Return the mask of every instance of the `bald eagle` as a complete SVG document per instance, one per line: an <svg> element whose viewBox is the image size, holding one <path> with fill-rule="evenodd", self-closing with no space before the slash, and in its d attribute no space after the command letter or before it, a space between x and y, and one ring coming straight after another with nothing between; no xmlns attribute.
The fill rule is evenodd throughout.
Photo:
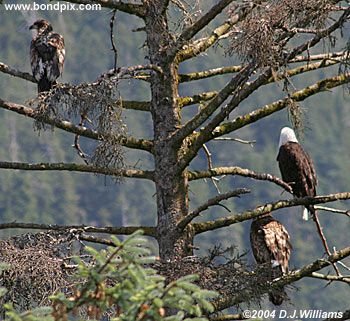
<svg viewBox="0 0 350 321"><path fill-rule="evenodd" d="M254 218L252 222L250 232L250 240L253 253L255 259L258 264L266 264L268 272L268 279L272 280L282 276L288 272L288 264L290 257L292 247L290 242L290 238L287 230L280 222L274 219L270 213ZM281 305L286 297L287 299L287 295L283 288L272 289L269 293L269 300L275 305Z"/></svg>
<svg viewBox="0 0 350 321"><path fill-rule="evenodd" d="M37 31L31 42L30 49L31 68L34 77L38 83L38 92L49 91L56 82L56 80L62 73L65 56L65 46L63 37L57 33L52 32L53 29L51 25L47 20L42 19L34 22L29 28L29 29Z"/></svg>
<svg viewBox="0 0 350 321"><path fill-rule="evenodd" d="M281 130L279 142L279 150L277 159L282 177L283 180L291 186L293 195L296 197L304 197L308 196L312 197L316 196L316 192L317 178L313 162L309 155L307 154L299 143L293 130L289 127L285 127ZM313 205L307 205L303 212L303 219L308 221L309 213L313 218L315 211Z"/></svg>

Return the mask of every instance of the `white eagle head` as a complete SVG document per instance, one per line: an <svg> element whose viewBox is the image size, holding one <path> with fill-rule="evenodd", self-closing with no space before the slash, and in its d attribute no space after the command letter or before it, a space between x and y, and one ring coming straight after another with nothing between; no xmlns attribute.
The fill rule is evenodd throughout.
<svg viewBox="0 0 350 321"><path fill-rule="evenodd" d="M281 131L279 141L279 146L277 147L281 148L280 147L288 142L294 142L298 143L298 141L295 134L294 130L288 127L285 127L281 129Z"/></svg>
<svg viewBox="0 0 350 321"><path fill-rule="evenodd" d="M51 32L53 29L51 25L48 21L44 19L41 19L36 21L28 28L31 30L32 30L36 31L37 35L39 35L46 32Z"/></svg>

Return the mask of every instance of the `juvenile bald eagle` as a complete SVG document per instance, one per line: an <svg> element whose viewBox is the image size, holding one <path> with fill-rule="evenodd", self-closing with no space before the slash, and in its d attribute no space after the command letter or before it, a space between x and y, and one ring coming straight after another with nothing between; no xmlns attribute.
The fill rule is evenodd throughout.
<svg viewBox="0 0 350 321"><path fill-rule="evenodd" d="M64 40L62 36L56 33L52 32L52 25L46 20L42 19L34 22L29 28L29 29L37 31L31 42L30 49L30 56L32 72L34 77L38 83L38 92L46 91L50 90L55 83L57 78L62 74L65 56L65 49Z"/></svg>
<svg viewBox="0 0 350 321"><path fill-rule="evenodd" d="M270 213L264 215L254 219L252 222L250 232L250 240L253 254L257 263L266 265L267 269L268 279L271 280L280 277L288 272L288 264L290 257L292 247L290 242L290 238L287 230L281 223L273 218ZM272 289L269 293L269 300L275 305L281 305L284 299L288 297L287 296L283 288Z"/></svg>
<svg viewBox="0 0 350 321"><path fill-rule="evenodd" d="M308 196L312 197L316 196L316 192L317 178L313 162L309 155L307 154L299 143L293 130L289 127L285 127L281 130L279 142L279 152L277 158L283 181L284 181L290 185L294 196L299 197L304 197ZM315 210L312 205L307 205L303 212L303 219L308 221L309 214L313 217Z"/></svg>

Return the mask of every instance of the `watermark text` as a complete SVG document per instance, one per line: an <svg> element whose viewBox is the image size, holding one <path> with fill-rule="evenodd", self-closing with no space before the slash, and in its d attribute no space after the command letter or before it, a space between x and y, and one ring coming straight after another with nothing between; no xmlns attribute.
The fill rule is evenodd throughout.
<svg viewBox="0 0 350 321"><path fill-rule="evenodd" d="M61 13L65 11L97 11L101 10L101 4L85 4L63 3L55 3L41 4L35 2L26 4L24 3L9 4L4 3L5 10L8 11L56 11Z"/></svg>

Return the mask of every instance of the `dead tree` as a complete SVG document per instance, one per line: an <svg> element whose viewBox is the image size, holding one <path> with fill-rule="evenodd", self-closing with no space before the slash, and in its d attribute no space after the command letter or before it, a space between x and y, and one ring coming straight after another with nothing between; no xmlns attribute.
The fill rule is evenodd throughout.
<svg viewBox="0 0 350 321"><path fill-rule="evenodd" d="M94 83L75 86L61 84L48 93L33 100L31 107L6 101L4 97L0 98L0 107L34 119L38 127L52 126L76 135L75 147L84 160L84 154L79 145L79 136L100 142L94 154L86 164L43 163L37 164L0 162L0 168L43 171L62 170L86 172L153 181L156 191L157 225L152 227L113 227L107 228L82 227L85 232L104 232L118 234L129 234L138 228L143 228L146 235L153 237L158 241L160 259L176 261L193 254L195 236L205 232L238 223L280 208L300 205L326 203L331 201L350 198L349 192L310 198L284 200L267 204L212 221L192 222L204 211L220 202L250 191L239 189L215 196L194 210L189 210L189 186L192 181L224 175L237 175L265 181L269 184L275 184L290 192L290 187L278 178L272 175L234 166L216 168L212 166L209 152L205 144L216 139L220 139L283 109L291 113L294 127L300 128L300 110L298 103L311 96L350 82L350 75L347 69L349 54L346 50L334 52L328 51L320 43L334 40L334 36L350 18L350 8L339 1L304 1L245 1L221 0L201 13L199 17L192 15L188 2L159 0L130 1L100 0L67 0L72 3L95 4L139 17L142 24L140 31L144 32L149 63L145 65L117 67L103 73ZM241 59L241 64L185 74L179 73L179 65L197 57L219 43L224 43L228 54ZM130 136L117 116L123 109L150 113L153 125L153 139L140 139ZM277 100L248 113L239 109L240 105L258 90L264 90L265 85L279 82L285 85L285 98ZM231 79L219 90L183 97L179 94L179 84L231 74ZM117 87L123 81L130 78L149 83L150 101L144 102L128 101L126 97L119 97ZM137 149L150 154L154 162L153 170L134 169L123 165L121 148ZM294 90L290 84L294 77L315 70L333 66L340 68L333 68L334 74L302 89ZM319 263L281 279L279 285L289 284L322 268L325 264ZM207 170L189 170L189 166L202 148L206 149L209 165ZM181 8L177 32L170 29L168 12L173 5ZM35 83L32 76L0 63L0 71ZM216 305L218 311L233 305L240 301L236 295L219 300ZM189 121L183 121L181 115L184 109L200 104L198 111ZM331 257L332 263L349 255L348 249ZM0 228L21 227L19 223L2 224ZM199 9L200 4L193 0L193 6ZM32 229L49 227L31 225Z"/></svg>

